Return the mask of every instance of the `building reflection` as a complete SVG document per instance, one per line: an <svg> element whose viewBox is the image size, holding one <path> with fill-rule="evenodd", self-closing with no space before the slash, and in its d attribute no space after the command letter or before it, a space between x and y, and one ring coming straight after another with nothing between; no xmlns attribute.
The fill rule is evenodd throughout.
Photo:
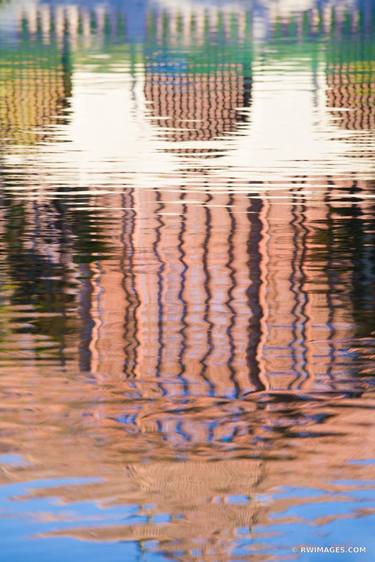
<svg viewBox="0 0 375 562"><path fill-rule="evenodd" d="M226 21L216 11L194 14L175 14L166 12L158 16L150 17L148 21L148 33L146 47L147 61L145 69L145 99L150 102L155 124L167 139L174 141L207 141L220 137L226 133L233 133L245 118L241 109L249 107L251 99L251 65L250 20L248 12L243 11L239 14L232 14L231 29Z"/></svg>
<svg viewBox="0 0 375 562"><path fill-rule="evenodd" d="M356 130L369 131L374 130L375 119L374 108L374 66L375 52L373 42L359 41L355 45L342 39L333 50L327 65L327 105L333 112L333 116L340 126L348 130Z"/></svg>
<svg viewBox="0 0 375 562"><path fill-rule="evenodd" d="M95 345L90 371L120 378L122 373L135 380L141 394L191 396L241 397L256 391L290 391L337 390L352 372L351 361L342 362L342 342L350 339L353 332L353 307L350 295L341 289L349 282L350 272L335 279L334 245L326 243L334 213L330 199L333 188L350 193L354 188L365 193L370 187L369 182L327 177L297 177L274 200L270 186L263 185L263 198L256 193L239 193L228 183L224 193L219 193L203 180L199 190L191 190L182 184L180 189L126 190L118 199L118 206L128 209L121 219L121 237L117 237L117 252L122 261L102 265L94 276L98 294ZM219 138L237 129L236 108L251 102L251 65L237 63L229 46L219 58L229 64L228 74L192 50L186 60L181 60L173 31L179 28L182 39L187 25L204 54L210 51L204 43L210 35L209 21L204 25L190 16L186 19L170 20L165 16L149 22L151 48L145 79L145 97L151 104L151 121L179 149L179 141L205 141ZM314 191L315 184L326 186L318 201L306 197L305 188ZM212 82L215 101L210 101L203 84ZM362 200L358 204L366 214L369 204ZM202 174L200 169L191 169L190 176ZM237 22L236 29L246 28L246 20L242 26ZM225 77L216 83L217 73ZM213 106L216 115L209 115Z"/></svg>
<svg viewBox="0 0 375 562"><path fill-rule="evenodd" d="M6 42L0 45L2 60L0 66L0 85L1 91L0 114L0 126L2 134L1 146L12 144L19 145L31 145L48 140L48 132L53 126L64 124L64 117L69 107L69 101L72 93L71 74L71 60L68 27L64 26L60 46L53 45L45 46L42 40L41 31L37 26L36 37L32 39L32 34L30 29L31 23L26 20L20 31L20 39L16 49L13 45L8 46Z"/></svg>
<svg viewBox="0 0 375 562"><path fill-rule="evenodd" d="M298 177L279 194L287 199L272 199L271 185L264 184L262 198L257 192L239 193L229 183L222 192L215 191L201 176L201 169L189 169L187 180L196 175L203 184L199 190L188 190L182 182L180 189L124 189L116 195L83 198L80 212L74 209L74 190L70 198L57 195L51 204L8 202L4 209L6 274L18 286L9 296L10 306L31 306L42 315L33 321L31 331L21 318L15 332L27 333L29 339L34 332L48 339L54 332L66 367L65 349L69 349L69 366L112 384L125 379L132 380L140 396L198 396L240 398L256 392L338 391L356 367L350 358L342 362L343 342L353 337L354 296L343 290L355 266L349 261L345 270L337 274L337 243L329 242L336 203L330 201L333 186L345 193L369 191L369 182L327 177L311 178ZM210 141L238 131L243 108L251 116L251 51L234 47L249 40L249 18L246 11L235 15L235 19L210 20L205 13L169 16L163 10L148 17L144 93L151 106L149 118L159 133L180 146L179 141ZM5 129L21 135L30 130L47 131L61 108L70 103L72 77L71 45L87 29L92 40L119 33L117 17L102 10L83 7L66 8L45 6L24 12L21 29L28 42L60 42L60 55L47 73L38 70L23 82L22 68L16 66L14 84L23 83L27 97L13 88L11 97L16 108L12 113L7 105ZM44 357L40 343L23 339L11 344L16 365L19 355L43 365ZM326 193L317 201L305 197L303 187L314 188L314 184L326 185ZM363 199L356 204L357 213L371 215L371 207ZM95 206L121 208L108 218ZM349 110L355 101L343 95L341 102ZM54 326L49 318L41 320L43 311L55 315ZM328 96L337 96L328 78ZM32 144L36 139L27 137L16 142ZM50 72L59 77L59 87L50 79ZM68 346L58 334L70 334ZM14 117L22 110L23 120ZM225 38L215 44L220 33Z"/></svg>
<svg viewBox="0 0 375 562"><path fill-rule="evenodd" d="M143 391L166 394L238 397L258 390L326 390L340 388L340 380L351 374L350 361L342 362L342 343L352 336L353 326L351 297L342 290L350 278L352 267L349 262L337 279L333 280L337 248L327 247L325 239L334 211L331 204L320 201L314 203L292 196L290 205L240 194L195 193L193 202L188 194L140 190L130 194L132 210L123 213L123 241L118 240L119 261L102 264L94 277L98 299L96 306L98 317L93 319L101 327L95 340L96 360L91 363L90 371L118 376L123 372L138 381ZM349 191L352 184L341 184L340 188ZM369 212L366 203L361 203L362 212ZM367 185L360 183L359 188L365 190Z"/></svg>
<svg viewBox="0 0 375 562"><path fill-rule="evenodd" d="M2 320L0 342L2 348L0 393L4 404L2 452L17 450L29 464L2 472L2 482L74 476L100 476L103 480L92 485L62 486L52 492L66 502L95 500L105 507L122 504L136 505L141 523L76 527L50 533L90 540L156 541L165 555L182 560L234 560L231 549L240 528L248 539L259 525L271 526L274 514L283 514L293 500L279 499L269 507L263 497L280 486L322 486L322 482L365 477L367 467L344 464L349 460L371 455L373 436L367 420L371 401L355 409L368 384L366 380L373 356L371 300L363 296L374 280L372 237L375 211L366 196L373 188L373 182L356 178L295 176L275 198L272 183L253 184L241 191L228 181L224 189L213 189L202 167L194 169L192 157L178 188L137 189L129 186L108 194L54 192L49 200L22 201L9 193L1 205ZM144 94L151 107L148 118L159 135L169 140L167 151L185 141L207 142L240 131L243 108L252 119L252 67L249 53L239 61L229 38L217 56L220 62L201 59L211 27L198 20L188 23L159 16L150 25L145 64ZM72 84L69 51L63 49L67 59L57 58L54 70L27 74L27 97L13 84L10 91L17 109L4 112L4 130L13 131L7 146L36 143L70 101ZM92 41L109 37L120 21L99 10L93 20L89 8L63 11L63 21L37 17L34 32L28 19L26 33L42 36L48 45L51 28L72 44L81 33ZM194 36L198 50L183 57L174 43L166 40L181 25L181 38ZM327 78L329 105L349 110L354 102ZM50 497L50 489L38 488L32 497ZM366 113L355 121L365 128L372 122ZM305 194L322 185L318 199ZM199 190L184 184L194 178L199 180ZM24 134L28 128L41 130L38 137ZM246 19L233 27L246 31ZM156 516L166 514L168 519L160 524Z"/></svg>

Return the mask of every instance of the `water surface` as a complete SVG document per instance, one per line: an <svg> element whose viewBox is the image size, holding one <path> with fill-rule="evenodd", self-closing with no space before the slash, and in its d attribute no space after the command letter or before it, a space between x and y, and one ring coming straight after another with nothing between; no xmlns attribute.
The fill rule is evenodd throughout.
<svg viewBox="0 0 375 562"><path fill-rule="evenodd" d="M374 560L374 491L375 223L375 4L372 0L218 1L169 0L87 1L4 0L0 2L0 548L3 561L148 561L327 560L331 555L301 552L299 545L346 547L338 560ZM349 553L349 546L364 547L368 552Z"/></svg>

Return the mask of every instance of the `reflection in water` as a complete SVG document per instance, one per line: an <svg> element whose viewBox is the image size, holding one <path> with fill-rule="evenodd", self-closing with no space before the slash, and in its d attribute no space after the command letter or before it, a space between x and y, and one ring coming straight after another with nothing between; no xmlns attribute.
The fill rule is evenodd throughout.
<svg viewBox="0 0 375 562"><path fill-rule="evenodd" d="M373 380L375 298L373 172L374 129L374 5L371 0L340 2L205 2L26 2L0 2L0 173L0 391L2 407L0 446L0 522L5 560L66 560L248 560L295 559L294 545L356 544L367 546L367 561L374 547L368 528L373 519Z"/></svg>

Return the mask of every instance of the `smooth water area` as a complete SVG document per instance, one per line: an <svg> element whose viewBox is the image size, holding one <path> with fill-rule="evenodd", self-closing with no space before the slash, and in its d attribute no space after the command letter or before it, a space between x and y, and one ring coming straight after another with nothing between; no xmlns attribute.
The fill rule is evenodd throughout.
<svg viewBox="0 0 375 562"><path fill-rule="evenodd" d="M341 560L375 560L375 422L374 418L375 322L375 1L369 0L91 0L0 0L0 562L108 562ZM307 552L306 547L342 547L341 553Z"/></svg>

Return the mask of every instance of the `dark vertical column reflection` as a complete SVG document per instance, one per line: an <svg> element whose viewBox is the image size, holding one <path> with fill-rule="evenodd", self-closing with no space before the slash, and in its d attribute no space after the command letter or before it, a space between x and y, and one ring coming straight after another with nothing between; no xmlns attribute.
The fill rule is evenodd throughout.
<svg viewBox="0 0 375 562"><path fill-rule="evenodd" d="M181 266L181 271L179 275L180 280L178 298L182 305L181 313L180 328L179 332L181 337L181 342L178 355L178 359L180 367L178 375L182 383L183 391L184 395L189 393L189 388L187 380L185 377L186 369L185 357L186 349L186 344L188 325L186 320L188 312L188 303L185 298L186 274L188 266L185 260L186 255L185 244L187 206L184 202L186 195L185 191L183 191L180 196L180 201L182 202L181 211L180 224L181 224L178 236L178 248L179 259Z"/></svg>
<svg viewBox="0 0 375 562"><path fill-rule="evenodd" d="M92 333L95 322L93 321L91 310L93 297L92 276L91 268L89 264L82 264L80 267L80 293L79 302L81 326L79 342L79 369L83 372L90 372L91 368L91 351L90 347L92 342Z"/></svg>
<svg viewBox="0 0 375 562"><path fill-rule="evenodd" d="M308 360L307 353L307 337L306 327L311 321L306 315L306 305L308 301L308 296L305 289L306 276L304 270L306 266L307 258L307 235L305 209L303 202L303 194L297 198L300 194L303 188L297 188L291 195L291 220L290 224L292 236L292 248L290 283L290 290L293 295L293 303L291 309L291 343L290 341L291 355L292 379L288 384L289 389L296 387L300 388L304 381L309 376L306 368Z"/></svg>
<svg viewBox="0 0 375 562"><path fill-rule="evenodd" d="M156 236L153 247L153 251L158 261L157 278L157 294L158 316L157 327L158 325L158 336L157 334L158 348L156 370L156 378L161 379L163 375L162 370L164 345L164 329L165 331L164 320L165 316L164 311L164 282L165 264L161 256L159 248L162 234L162 230L165 224L160 214L165 207L165 205L162 200L162 196L160 191L156 189L156 200L159 204L155 211L157 223L156 232ZM161 382L160 385L161 392L165 395L167 391Z"/></svg>
<svg viewBox="0 0 375 562"><path fill-rule="evenodd" d="M247 353L249 368L249 381L255 390L264 390L265 388L260 376L259 353L259 345L262 335L261 319L263 314L262 307L260 303L260 291L262 275L261 272L261 265L262 257L260 247L260 243L262 239L262 222L259 216L263 205L261 197L250 197L248 210L248 214L250 226L249 233L249 238L247 246L248 254L248 263L250 284L247 292L249 307L251 314L249 326L248 347Z"/></svg>
<svg viewBox="0 0 375 562"><path fill-rule="evenodd" d="M127 303L124 321L124 372L127 378L133 378L137 372L138 358L138 349L140 345L138 334L138 321L137 312L141 303L136 284L135 257L136 250L134 240L137 212L135 207L134 192L132 188L122 194L122 204L124 209L122 223L122 241L123 247L121 259L121 266L123 274L123 279L122 284Z"/></svg>
<svg viewBox="0 0 375 562"><path fill-rule="evenodd" d="M203 261L204 283L203 282L205 298L204 303L204 314L203 319L207 332L207 349L200 361L202 366L201 375L208 385L209 395L215 395L215 385L208 375L208 361L213 349L212 333L213 327L213 323L210 318L210 311L212 295L210 284L210 273L208 265L208 256L211 238L212 222L210 204L213 198L211 194L208 192L205 204L204 239L203 240Z"/></svg>
<svg viewBox="0 0 375 562"><path fill-rule="evenodd" d="M234 213L233 214L234 197L231 192L228 197L228 212L230 220L230 226L227 240L228 252L228 259L226 266L229 271L229 281L226 304L230 316L228 325L226 329L229 341L229 352L227 364L230 374L230 378L235 390L234 395L237 399L240 395L241 387L236 375L236 370L234 365L236 350L236 343L233 334L233 330L236 320L236 312L233 306L234 297L234 293L237 287L237 281L235 264L234 243L234 237L236 230L236 221ZM232 188L228 186L230 190Z"/></svg>

